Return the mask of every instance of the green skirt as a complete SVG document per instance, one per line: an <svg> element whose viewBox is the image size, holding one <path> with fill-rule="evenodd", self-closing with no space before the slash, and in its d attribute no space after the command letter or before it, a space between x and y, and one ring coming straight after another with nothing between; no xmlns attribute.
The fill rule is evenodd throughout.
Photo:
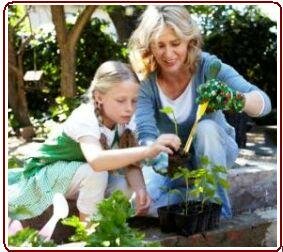
<svg viewBox="0 0 283 252"><path fill-rule="evenodd" d="M9 169L8 174L8 209L10 218L19 220L31 218L39 215L51 205L55 193L60 193L65 194L76 171L84 163L76 161L71 162L63 161L58 161L58 162L45 166L33 176L29 178L25 178L23 174L23 169Z"/></svg>

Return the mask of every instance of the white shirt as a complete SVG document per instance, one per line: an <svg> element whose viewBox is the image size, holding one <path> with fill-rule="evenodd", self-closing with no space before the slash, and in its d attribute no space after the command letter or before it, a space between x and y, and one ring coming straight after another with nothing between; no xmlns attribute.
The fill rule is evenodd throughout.
<svg viewBox="0 0 283 252"><path fill-rule="evenodd" d="M115 133L115 129L111 130L105 126L99 127L98 120L95 113L95 106L91 103L86 103L88 104L83 104L76 108L63 124L63 131L70 137L77 142L80 137L87 136L92 136L99 140L102 132L104 133L107 139L108 146L111 146L114 139Z"/></svg>
<svg viewBox="0 0 283 252"><path fill-rule="evenodd" d="M184 91L179 97L174 100L171 99L164 94L162 90L157 83L158 90L162 106L163 107L169 106L173 109L176 119L177 123L181 123L185 121L188 117L191 112L193 105L192 107L193 102L192 91L192 80L188 85ZM167 116L174 122L173 115L171 114Z"/></svg>
<svg viewBox="0 0 283 252"><path fill-rule="evenodd" d="M79 138L85 136L92 136L99 140L102 132L106 137L108 146L111 147L115 136L115 129L111 130L105 126L100 127L98 120L95 113L95 106L91 103L85 103L87 104L82 104L71 113L71 114L63 124L62 129L63 127L63 132L73 139L74 141L79 142ZM136 126L134 122L134 115L129 123L130 124L122 125L118 124L118 134L120 137L127 127L133 132L135 132Z"/></svg>

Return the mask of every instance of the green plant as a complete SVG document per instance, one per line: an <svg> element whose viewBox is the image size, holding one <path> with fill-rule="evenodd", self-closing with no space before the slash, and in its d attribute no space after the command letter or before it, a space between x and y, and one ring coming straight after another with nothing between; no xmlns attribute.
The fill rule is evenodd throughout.
<svg viewBox="0 0 283 252"><path fill-rule="evenodd" d="M76 107L78 107L80 103L81 102L79 98L70 98L61 96L57 96L55 100L56 104L50 107L50 111L53 118L56 119L61 122L65 121L66 119Z"/></svg>
<svg viewBox="0 0 283 252"><path fill-rule="evenodd" d="M116 191L108 198L103 200L98 206L98 214L92 217L91 221L86 226L84 223L80 222L78 217L74 217L68 218L62 221L63 224L75 227L75 234L69 239L72 241L83 241L86 247L131 247L154 246L158 246L158 243L149 243L143 240L144 238L144 234L136 230L129 227L127 221L129 217L133 216L134 212L128 200L121 191Z"/></svg>
<svg viewBox="0 0 283 252"><path fill-rule="evenodd" d="M23 167L24 163L25 162L16 155L11 155L10 157L9 155L8 162L8 167L9 169L14 168L16 168Z"/></svg>
<svg viewBox="0 0 283 252"><path fill-rule="evenodd" d="M181 194L180 190L176 189L171 189L170 187L162 186L160 187L161 191L165 192L163 193L166 193L167 197L167 210L169 210L169 205L171 204L170 201L170 196L179 194L180 195L182 196L182 192Z"/></svg>
<svg viewBox="0 0 283 252"><path fill-rule="evenodd" d="M191 196L198 198L202 201L202 207L204 203L209 201L221 204L221 200L217 193L217 188L219 185L225 189L229 188L229 184L226 178L227 171L224 166L217 165L213 165L210 169L208 166L212 164L207 157L203 156L201 159L201 165L198 170L196 170L196 174L194 181L194 188L190 192Z"/></svg>
<svg viewBox="0 0 283 252"><path fill-rule="evenodd" d="M175 134L178 135L178 126L174 112L173 108L169 107L171 106L165 106L167 107L162 107L164 108L160 109L160 113L161 112L165 114L168 115L172 114L173 118L173 121L175 130Z"/></svg>
<svg viewBox="0 0 283 252"><path fill-rule="evenodd" d="M8 237L8 242L9 246L24 247L55 247L56 245L52 240L46 241L45 242L44 238L39 235L37 230L35 230L31 228L25 228L19 231L15 234Z"/></svg>
<svg viewBox="0 0 283 252"><path fill-rule="evenodd" d="M189 214L188 213L188 205L190 193L190 181L194 179L195 177L195 170L189 170L188 168L184 167L178 167L178 170L174 173L173 178L173 179L177 179L182 178L185 180L186 189L184 201L185 203L185 215Z"/></svg>
<svg viewBox="0 0 283 252"><path fill-rule="evenodd" d="M173 179L177 179L182 178L185 180L186 187L185 200L184 198L185 204L185 214L188 215L188 204L191 197L198 199L202 202L202 208L205 202L213 202L221 204L221 200L217 194L217 187L221 186L226 189L229 188L229 184L226 178L227 171L225 167L218 165L213 165L205 155L200 158L200 165L197 169L193 170L189 170L188 168L181 167L174 173ZM192 183L193 189L190 190L190 186Z"/></svg>
<svg viewBox="0 0 283 252"><path fill-rule="evenodd" d="M20 128L20 125L18 121L16 120L15 115L10 107L9 109L8 107L8 136L12 136L16 135L16 131Z"/></svg>

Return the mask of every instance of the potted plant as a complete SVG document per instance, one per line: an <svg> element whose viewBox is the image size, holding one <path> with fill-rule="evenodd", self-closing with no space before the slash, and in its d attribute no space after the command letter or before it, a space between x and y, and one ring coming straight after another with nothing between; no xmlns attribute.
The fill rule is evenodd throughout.
<svg viewBox="0 0 283 252"><path fill-rule="evenodd" d="M200 166L196 170L192 170L188 167L190 158L189 153L192 142L196 132L197 126L199 121L206 112L212 112L219 109L228 110L240 111L243 107L244 102L243 98L236 94L231 97L233 91L223 83L216 79L221 67L220 61L215 60L209 67L206 76L206 82L199 86L197 91L199 95L196 100L198 107L196 117L185 145L177 152L173 155L169 155L169 166L167 171L168 175L174 179L183 178L186 184L186 191L183 204L178 207L175 205L168 208L175 211L175 223L180 234L189 235L195 232L201 232L216 227L219 223L219 219L221 208L221 204L220 200L217 196L217 188L219 185L227 189L228 181L220 176L227 172L225 168L211 163L207 157L202 157ZM168 115L173 115L173 121L176 135L178 135L178 126L172 107L163 107L160 111ZM193 185L191 192L189 187L191 181ZM192 202L191 198L195 198Z"/></svg>
<svg viewBox="0 0 283 252"><path fill-rule="evenodd" d="M175 171L173 178L174 179L178 179L183 178L185 182L186 188L182 204L177 204L170 207L175 210L174 217L176 228L177 233L183 235L190 235L196 232L196 230L198 222L198 216L199 212L198 205L196 201L191 201L190 198L190 186L191 182L195 179L196 174L196 170L191 170L186 167L179 167L177 171Z"/></svg>
<svg viewBox="0 0 283 252"><path fill-rule="evenodd" d="M167 206L161 207L158 210L159 219L160 219L161 230L165 232L171 231L175 231L179 234L187 236L196 233L205 231L209 229L213 229L219 225L219 219L221 211L221 200L217 194L217 186L220 185L225 188L228 188L228 182L223 176L227 171L223 166L213 165L205 156L200 158L201 164L196 170L191 170L186 167L179 167L177 171L176 170L172 179L183 179L186 185L184 195L179 190L175 189L171 190L167 188L163 188L168 194L168 202ZM170 205L169 198L173 193L177 193L183 195L183 203ZM209 170L208 166L212 166Z"/></svg>
<svg viewBox="0 0 283 252"><path fill-rule="evenodd" d="M217 188L219 185L226 189L229 187L226 177L227 170L222 166L212 164L207 157L201 157L201 167L196 171L195 178L193 184L193 188L190 192L190 195L194 198L199 200L200 204L200 209L199 213L198 220L197 232L202 232L207 230L212 229L219 225L220 216L221 210L221 200L217 193Z"/></svg>

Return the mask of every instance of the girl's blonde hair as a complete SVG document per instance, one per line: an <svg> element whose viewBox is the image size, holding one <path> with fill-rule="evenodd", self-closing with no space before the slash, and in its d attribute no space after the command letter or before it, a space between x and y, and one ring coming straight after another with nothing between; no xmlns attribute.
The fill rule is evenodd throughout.
<svg viewBox="0 0 283 252"><path fill-rule="evenodd" d="M94 92L97 91L102 92L100 93L105 93L113 87L118 84L124 81L131 81L137 83L139 83L137 76L129 64L123 63L119 61L107 61L100 65L96 71L95 75L91 83L89 90L88 94L89 92L90 98L94 98Z"/></svg>
<svg viewBox="0 0 283 252"><path fill-rule="evenodd" d="M141 17L140 23L131 36L129 43L129 55L130 61L135 71L143 78L147 77L151 72L155 71L158 67L150 49L150 45L160 34L165 27L169 27L173 29L177 36L181 39L188 41L188 53L186 63L188 70L192 74L196 71L197 64L201 50L202 40L200 29L191 17L185 7L181 6L175 6L171 5L167 6L161 5L163 6L149 6Z"/></svg>
<svg viewBox="0 0 283 252"><path fill-rule="evenodd" d="M91 83L91 85L88 91L87 96L88 100L93 100L95 104L95 113L101 126L103 123L101 115L101 110L100 105L96 102L95 97L95 92L97 91L104 94L108 92L112 88L116 85L124 81L131 81L140 84L137 76L129 64L124 63L117 61L108 61L99 66L99 67L96 71L94 78Z"/></svg>

